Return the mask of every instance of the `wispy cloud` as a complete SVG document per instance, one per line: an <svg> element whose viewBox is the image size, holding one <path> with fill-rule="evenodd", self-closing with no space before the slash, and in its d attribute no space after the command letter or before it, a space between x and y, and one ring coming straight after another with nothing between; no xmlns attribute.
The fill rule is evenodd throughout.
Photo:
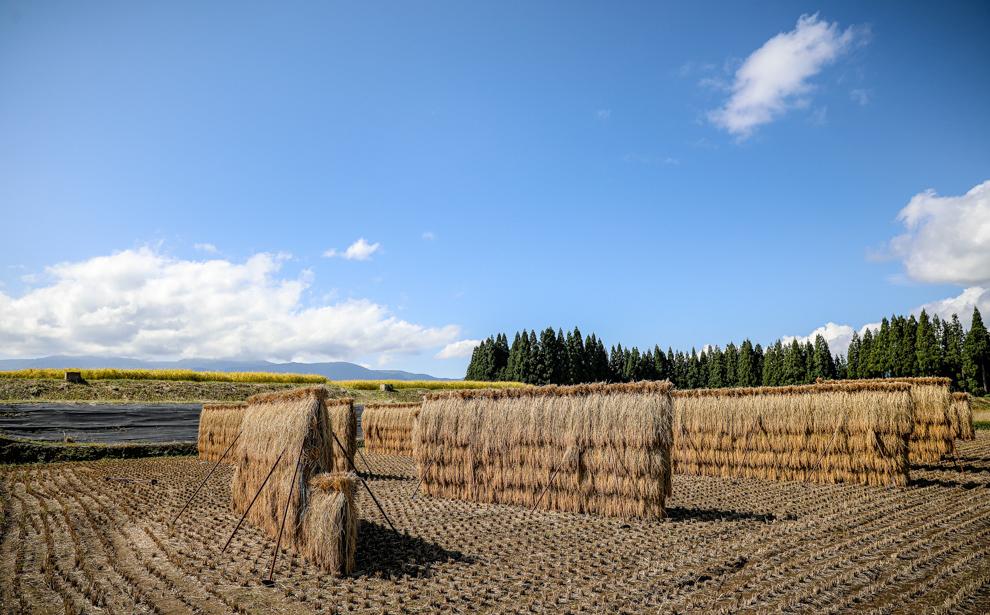
<svg viewBox="0 0 990 615"><path fill-rule="evenodd" d="M377 252L381 249L381 243L370 243L362 237L342 251L332 248L325 251L322 256L329 258L339 257L348 260L367 261Z"/></svg>
<svg viewBox="0 0 990 615"><path fill-rule="evenodd" d="M436 235L434 232L430 231L426 231L422 233L421 238L426 241L432 241L436 239Z"/></svg>
<svg viewBox="0 0 990 615"><path fill-rule="evenodd" d="M868 105L871 99L870 92L865 89L852 89L849 94L851 100L862 106Z"/></svg>
<svg viewBox="0 0 990 615"><path fill-rule="evenodd" d="M794 30L777 34L750 55L737 70L731 88L732 94L722 107L709 113L709 120L742 140L750 136L757 127L771 122L791 108L808 105L808 96L812 88L810 79L848 50L859 35L860 30L852 27L841 30L838 24L820 20L817 14L800 16Z"/></svg>
<svg viewBox="0 0 990 615"><path fill-rule="evenodd" d="M214 244L210 243L196 243L193 248L198 251L211 254L215 254L219 252L218 248Z"/></svg>
<svg viewBox="0 0 990 615"><path fill-rule="evenodd" d="M596 118L602 121L606 121L610 119L611 115L611 109L600 109L596 111Z"/></svg>

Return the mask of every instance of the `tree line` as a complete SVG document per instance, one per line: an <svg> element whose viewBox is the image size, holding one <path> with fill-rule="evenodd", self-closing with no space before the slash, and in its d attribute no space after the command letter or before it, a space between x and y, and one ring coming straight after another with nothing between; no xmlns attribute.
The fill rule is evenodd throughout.
<svg viewBox="0 0 990 615"><path fill-rule="evenodd" d="M549 327L538 334L534 330L516 332L511 343L503 332L482 341L474 350L465 376L467 380L524 382L530 384L575 384L591 382L623 382L670 379L678 388L712 388L809 384L819 379L834 379L924 376L945 376L951 378L955 389L978 395L987 394L990 374L990 337L976 308L969 331L964 330L956 314L946 321L923 311L917 318L913 315L885 317L878 328L854 334L846 355L833 355L825 338L818 334L814 341L778 340L765 348L746 339L739 345L714 346L688 352L661 349L659 345L643 350L618 344L609 347L594 333L584 336L577 327L567 332Z"/></svg>

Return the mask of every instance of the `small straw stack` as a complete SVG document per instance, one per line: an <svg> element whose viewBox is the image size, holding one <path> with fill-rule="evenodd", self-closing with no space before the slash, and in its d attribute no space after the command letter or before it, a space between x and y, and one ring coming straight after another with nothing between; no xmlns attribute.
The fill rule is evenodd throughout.
<svg viewBox="0 0 990 615"><path fill-rule="evenodd" d="M909 477L908 442L913 426L913 404L909 385L902 383L831 383L801 386L691 390L675 392L674 447L675 471L683 474L832 483L840 482L873 485L906 485Z"/></svg>
<svg viewBox="0 0 990 615"><path fill-rule="evenodd" d="M318 474L346 471L351 466L333 438L339 439L352 459L356 449L356 421L351 398L333 399L324 385L258 395L249 399L241 424L242 434L234 449L236 468L231 482L232 502L235 511L241 514L245 511L274 465L274 471L248 515L247 520L274 538L278 535L284 513L287 509L283 543L301 552L307 543L302 522L309 502L311 479Z"/></svg>
<svg viewBox="0 0 990 615"><path fill-rule="evenodd" d="M207 461L218 461L223 455L239 433L243 414L246 404L242 402L234 403L208 403L203 405L199 420L197 447L199 460Z"/></svg>
<svg viewBox="0 0 990 615"><path fill-rule="evenodd" d="M973 414L970 396L966 393L957 392L952 394L952 406L954 419L953 423L958 426L955 438L965 441L975 440L976 435L973 420Z"/></svg>
<svg viewBox="0 0 990 615"><path fill-rule="evenodd" d="M309 498L302 522L302 533L304 540L301 550L302 555L325 570L337 576L347 576L354 570L358 531L359 515L356 501L357 477L353 472L317 474L309 480L307 493Z"/></svg>
<svg viewBox="0 0 990 615"><path fill-rule="evenodd" d="M627 384L532 387L524 389L480 390L428 394L414 428L414 454L426 494L487 503L514 504L545 509L619 517L659 518L665 516L664 502L671 489L672 406L669 382L644 382Z"/></svg>
<svg viewBox="0 0 990 615"><path fill-rule="evenodd" d="M412 456L412 435L414 424L422 406L420 403L405 403L403 404L371 404L365 405L361 418L361 423L365 447L370 452L386 454Z"/></svg>

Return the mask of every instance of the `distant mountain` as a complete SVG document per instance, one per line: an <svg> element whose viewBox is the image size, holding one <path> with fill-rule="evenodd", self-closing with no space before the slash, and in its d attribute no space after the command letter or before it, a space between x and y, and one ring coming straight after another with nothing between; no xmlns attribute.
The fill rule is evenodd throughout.
<svg viewBox="0 0 990 615"><path fill-rule="evenodd" d="M373 370L348 362L302 363L274 363L266 361L245 361L198 359L186 359L175 361L148 361L117 357L73 356L50 356L34 359L0 359L0 370L14 370L34 368L69 368L92 369L104 368L125 369L186 369L200 371L298 373L323 375L332 380L446 380L426 374L412 373L399 370Z"/></svg>

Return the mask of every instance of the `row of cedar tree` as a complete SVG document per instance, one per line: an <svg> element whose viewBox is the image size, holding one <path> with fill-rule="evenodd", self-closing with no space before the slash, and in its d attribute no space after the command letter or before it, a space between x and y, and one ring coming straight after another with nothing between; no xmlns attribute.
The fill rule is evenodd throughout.
<svg viewBox="0 0 990 615"><path fill-rule="evenodd" d="M846 356L832 355L826 340L819 334L813 342L779 341L765 348L746 340L738 346L730 342L724 349L717 346L687 353L658 347L644 351L616 345L607 350L604 342L594 334L583 337L578 328L566 333L548 328L538 335L535 331L517 332L510 346L506 334L493 335L475 348L466 375L466 380L515 381L533 384L573 384L589 382L622 382L669 379L679 388L706 388L795 385L814 382L817 378L830 379L924 376L945 376L951 378L956 389L979 395L987 394L990 374L990 340L979 311L974 309L972 325L967 333L956 316L946 321L922 311L919 317L892 316L884 319L878 329L867 329L862 336L854 334Z"/></svg>

